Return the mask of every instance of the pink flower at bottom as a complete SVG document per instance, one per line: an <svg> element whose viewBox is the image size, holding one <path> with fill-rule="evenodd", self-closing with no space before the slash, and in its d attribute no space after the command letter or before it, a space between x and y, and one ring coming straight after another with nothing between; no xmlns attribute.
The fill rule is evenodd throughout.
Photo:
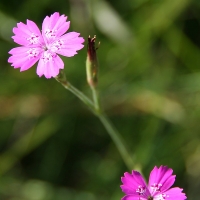
<svg viewBox="0 0 200 200"><path fill-rule="evenodd" d="M181 192L184 190L178 187L170 188L173 184L175 181L175 175L172 175L173 172L174 171L166 166L161 166L158 168L156 167L151 171L148 186L145 182L142 176L139 172L135 171L132 171L132 174L127 173L124 173L124 177L121 178L123 185L121 185L121 187L122 191L127 195L122 198L122 200L184 200L187 198L185 194Z"/></svg>
<svg viewBox="0 0 200 200"><path fill-rule="evenodd" d="M57 12L56 12L50 16L46 16L42 24L42 33L39 29L35 23L31 20L27 20L27 25L21 22L16 24L18 26L13 28L13 32L15 35L11 38L18 44L23 46L14 48L9 51L10 56L7 62L12 63L13 68L20 68L20 71L24 71L32 67L38 60L37 73L40 77L43 75L47 78L55 77L59 74L59 70L64 68L64 64L61 58L56 54L59 54L67 57L71 57L78 53L76 52L84 47L83 43L84 41L83 37L79 37L80 34L76 32L71 32L63 34L69 29L70 24L69 20L67 23L67 16L61 15Z"/></svg>

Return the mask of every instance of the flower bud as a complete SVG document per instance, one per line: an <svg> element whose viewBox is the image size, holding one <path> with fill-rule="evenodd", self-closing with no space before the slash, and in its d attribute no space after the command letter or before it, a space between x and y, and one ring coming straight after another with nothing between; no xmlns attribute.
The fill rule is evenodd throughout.
<svg viewBox="0 0 200 200"><path fill-rule="evenodd" d="M96 37L95 35L92 39L89 35L88 40L87 55L86 66L87 80L88 84L92 87L95 87L97 85L98 81L98 64L97 60L96 51L98 48L99 47L95 47L95 43Z"/></svg>

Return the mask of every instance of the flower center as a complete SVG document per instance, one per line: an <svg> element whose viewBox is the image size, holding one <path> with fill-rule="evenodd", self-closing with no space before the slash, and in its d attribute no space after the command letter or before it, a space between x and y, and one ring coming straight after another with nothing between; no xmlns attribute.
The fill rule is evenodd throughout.
<svg viewBox="0 0 200 200"><path fill-rule="evenodd" d="M39 40L39 36L34 33L32 33L30 37L26 39L31 43L29 44L38 44Z"/></svg>
<svg viewBox="0 0 200 200"><path fill-rule="evenodd" d="M136 192L140 195L144 195L145 191L146 193L146 188L143 186L139 185L137 189L136 188Z"/></svg>
<svg viewBox="0 0 200 200"><path fill-rule="evenodd" d="M39 54L40 53L36 48L32 48L27 51L29 59L34 58L36 58Z"/></svg>

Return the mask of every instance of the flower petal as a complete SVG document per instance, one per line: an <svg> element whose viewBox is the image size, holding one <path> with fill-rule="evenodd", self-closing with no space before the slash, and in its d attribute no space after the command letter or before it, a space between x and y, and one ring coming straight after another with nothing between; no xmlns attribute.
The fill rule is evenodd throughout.
<svg viewBox="0 0 200 200"><path fill-rule="evenodd" d="M39 29L36 24L32 21L31 20L27 20L27 25L21 22L16 24L18 26L13 28L13 33L16 35L12 36L12 37L14 41L15 42L21 45L23 45L29 47L38 47L44 44L44 42Z"/></svg>
<svg viewBox="0 0 200 200"><path fill-rule="evenodd" d="M173 171L172 169L167 167L168 166L161 166L158 168L155 166L153 170L152 170L150 174L148 188L152 195L156 195L156 193L163 192L169 189L173 184L175 180L175 175L172 175Z"/></svg>
<svg viewBox="0 0 200 200"><path fill-rule="evenodd" d="M57 12L56 12L49 17L48 15L44 20L42 26L42 34L45 40L46 44L49 44L57 38L64 34L69 28L70 25L70 21L66 22L67 18L67 16L63 15L59 16L61 15Z"/></svg>
<svg viewBox="0 0 200 200"><path fill-rule="evenodd" d="M166 200L184 200L188 198L186 197L185 193L182 193L182 191L183 189L176 187L174 188L173 188L161 194L158 194L152 199L157 200L163 200L161 199Z"/></svg>
<svg viewBox="0 0 200 200"><path fill-rule="evenodd" d="M84 45L82 44L84 41L85 40L81 37L79 37L80 34L76 32L71 32L59 37L61 38L53 43L52 44L50 48L52 51L56 51L55 52L64 56L71 57L78 53L76 52L84 47Z"/></svg>
<svg viewBox="0 0 200 200"><path fill-rule="evenodd" d="M144 198L140 196L140 198L137 194L137 196L133 195L126 195L128 196L124 196L121 200L147 200L147 198Z"/></svg>
<svg viewBox="0 0 200 200"><path fill-rule="evenodd" d="M150 196L150 193L142 176L139 172L135 171L132 171L132 174L127 173L124 173L124 177L121 178L123 185L121 185L121 188L123 192L127 195L134 195L139 197L142 196L145 198L149 198L147 197Z"/></svg>
<svg viewBox="0 0 200 200"><path fill-rule="evenodd" d="M54 53L47 51L45 52L44 52L39 61L37 68L37 74L41 77L43 75L47 78L49 78L57 76L59 74L59 70L64 68L64 64L62 60L59 56Z"/></svg>
<svg viewBox="0 0 200 200"><path fill-rule="evenodd" d="M17 47L8 52L13 55L9 57L8 62L13 64L11 65L15 67L13 68L20 68L20 71L23 71L28 69L34 65L39 59L41 54L41 49L39 48L35 48L21 47Z"/></svg>

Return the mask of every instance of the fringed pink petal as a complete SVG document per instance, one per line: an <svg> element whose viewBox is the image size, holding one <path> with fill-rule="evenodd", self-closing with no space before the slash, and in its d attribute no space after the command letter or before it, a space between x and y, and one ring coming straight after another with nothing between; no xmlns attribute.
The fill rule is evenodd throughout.
<svg viewBox="0 0 200 200"><path fill-rule="evenodd" d="M60 37L62 35L69 29L70 23L71 22L66 22L67 18L67 16L63 15L59 16L61 15L57 12L56 12L49 17L47 16L44 20L42 26L42 34L47 45L48 44L49 44Z"/></svg>
<svg viewBox="0 0 200 200"><path fill-rule="evenodd" d="M174 171L166 166L160 166L159 168L155 167L154 168L151 172L150 174L148 187L152 195L155 195L156 193L163 192L167 190L172 186L175 181L175 175L172 175L173 172Z"/></svg>
<svg viewBox="0 0 200 200"><path fill-rule="evenodd" d="M84 47L84 45L82 44L84 41L85 40L81 37L77 37L79 36L79 33L74 32L70 32L60 37L60 39L51 44L50 49L55 52L59 54L64 56L71 57L78 53L76 52Z"/></svg>
<svg viewBox="0 0 200 200"><path fill-rule="evenodd" d="M39 29L36 24L32 21L31 20L27 20L27 24L21 23L23 22L17 23L17 27L14 27L13 29L13 33L16 35L12 36L12 37L14 41L15 42L21 45L29 47L38 47L44 44L44 42Z"/></svg>
<svg viewBox="0 0 200 200"><path fill-rule="evenodd" d="M160 193L153 197L154 200L162 200L160 199L167 200L184 200L188 198L186 197L185 193L182 193L182 191L183 189L176 187L174 188L173 188L163 193Z"/></svg>
<svg viewBox="0 0 200 200"><path fill-rule="evenodd" d="M37 68L37 74L41 77L43 75L47 78L56 77L59 73L60 69L62 69L64 68L64 64L61 58L57 55L53 53L49 52L45 52L42 56L42 57L39 62Z"/></svg>
<svg viewBox="0 0 200 200"><path fill-rule="evenodd" d="M128 195L124 196L121 200L147 200L149 199L145 198L138 196L140 197L133 195Z"/></svg>
<svg viewBox="0 0 200 200"><path fill-rule="evenodd" d="M127 173L124 173L124 177L121 178L123 185L120 186L123 192L127 195L138 195L138 197L142 195L142 196L147 197L151 194L149 192L147 186L142 176L139 172L135 171L132 171L132 174Z"/></svg>
<svg viewBox="0 0 200 200"><path fill-rule="evenodd" d="M13 49L8 53L13 54L9 57L8 62L15 68L20 68L20 71L24 71L28 69L34 65L40 58L41 53L41 49L37 48L36 48L18 47Z"/></svg>

